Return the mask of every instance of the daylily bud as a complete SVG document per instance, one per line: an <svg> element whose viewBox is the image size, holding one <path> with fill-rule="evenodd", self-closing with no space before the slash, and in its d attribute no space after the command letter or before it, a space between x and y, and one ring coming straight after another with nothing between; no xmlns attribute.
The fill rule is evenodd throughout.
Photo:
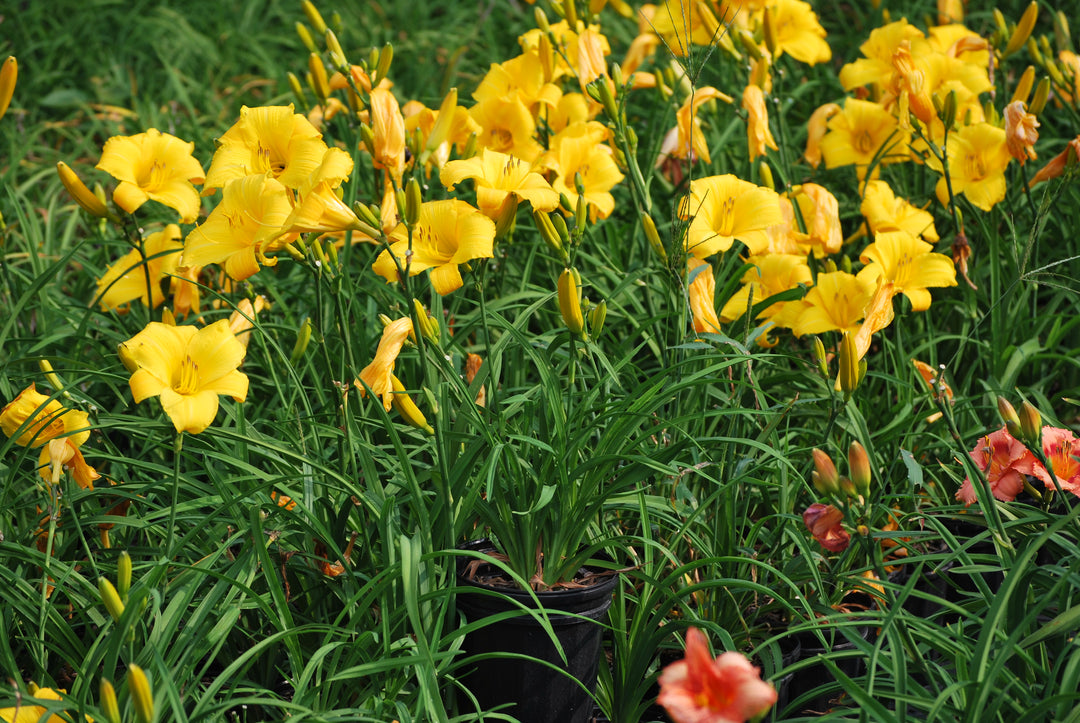
<svg viewBox="0 0 1080 723"><path fill-rule="evenodd" d="M302 108L307 108L308 104L303 87L298 77L294 73L290 72L287 75L288 83L292 92Z"/></svg>
<svg viewBox="0 0 1080 723"><path fill-rule="evenodd" d="M871 468L866 449L857 441L852 441L848 451L849 474L856 489L860 495L868 496L871 482Z"/></svg>
<svg viewBox="0 0 1080 723"><path fill-rule="evenodd" d="M775 58L778 45L777 31L774 14L767 5L764 12L763 26L764 30L763 34L766 47Z"/></svg>
<svg viewBox="0 0 1080 723"><path fill-rule="evenodd" d="M839 476L834 464L828 454L822 450L815 448L812 453L815 469L812 473L812 481L816 489L822 494L830 495L839 492Z"/></svg>
<svg viewBox="0 0 1080 723"><path fill-rule="evenodd" d="M118 621L124 612L125 607L116 589L110 581L106 577L101 577L98 581L99 594L107 610L114 621Z"/></svg>
<svg viewBox="0 0 1080 723"><path fill-rule="evenodd" d="M775 184L773 174L770 167L767 162L762 161L759 165L759 173L761 180L761 184L771 190L775 190Z"/></svg>
<svg viewBox="0 0 1080 723"><path fill-rule="evenodd" d="M359 201L353 203L353 209L359 219L373 229L380 229L381 223L377 213Z"/></svg>
<svg viewBox="0 0 1080 723"><path fill-rule="evenodd" d="M313 37L308 27L302 22L295 22L295 28L298 35L306 49L313 53L319 51L313 39Z"/></svg>
<svg viewBox="0 0 1080 723"><path fill-rule="evenodd" d="M561 214L555 213L549 216L558 235L563 245L570 243L570 236L568 228L564 219Z"/></svg>
<svg viewBox="0 0 1080 723"><path fill-rule="evenodd" d="M440 336L440 329L438 324L434 317L430 317L420 299L413 298L413 302L418 324L422 335L425 339L438 343Z"/></svg>
<svg viewBox="0 0 1080 723"><path fill-rule="evenodd" d="M839 386L847 398L854 392L861 380L860 369L860 363L854 335L845 331L840 347L839 355Z"/></svg>
<svg viewBox="0 0 1080 723"><path fill-rule="evenodd" d="M563 11L563 15L566 20L568 25L572 30L576 29L578 19L574 0L562 0L561 7Z"/></svg>
<svg viewBox="0 0 1080 723"><path fill-rule="evenodd" d="M568 258L567 254L550 216L543 211L533 210L532 215L536 226L539 231L542 238L546 244L566 262Z"/></svg>
<svg viewBox="0 0 1080 723"><path fill-rule="evenodd" d="M668 260L668 255L661 239L654 221L648 213L642 211L639 216L648 242L653 251L665 265Z"/></svg>
<svg viewBox="0 0 1080 723"><path fill-rule="evenodd" d="M310 317L306 317L299 333L290 357L290 364L295 367L303 357L309 344L312 334L313 325Z"/></svg>
<svg viewBox="0 0 1080 723"><path fill-rule="evenodd" d="M325 66L320 56L313 51L309 56L308 63L310 78L310 82L313 92L321 103L325 103L330 93L329 82Z"/></svg>
<svg viewBox="0 0 1080 723"><path fill-rule="evenodd" d="M1059 10L1055 14L1053 20L1055 37L1059 50L1070 48L1072 47L1071 40L1071 36L1068 19L1064 12Z"/></svg>
<svg viewBox="0 0 1080 723"><path fill-rule="evenodd" d="M391 43L386 43L379 53L377 66L371 78L372 87L374 88L382 79L386 77L390 68L393 58L393 47Z"/></svg>
<svg viewBox="0 0 1080 723"><path fill-rule="evenodd" d="M1004 58L1018 51L1023 47L1031 34L1038 16L1038 3L1033 1L1028 6L1011 35L1002 56Z"/></svg>
<svg viewBox="0 0 1080 723"><path fill-rule="evenodd" d="M333 67L337 70L348 72L349 65L342 48L333 30L325 29L325 36L327 47Z"/></svg>
<svg viewBox="0 0 1080 723"><path fill-rule="evenodd" d="M50 362L46 359L40 359L38 363L39 368L44 374L49 383L56 391L60 391L64 389L64 386L55 372Z"/></svg>
<svg viewBox="0 0 1080 723"><path fill-rule="evenodd" d="M18 66L17 61L15 56L9 56L0 68L0 118L3 118L9 106L17 80Z"/></svg>
<svg viewBox="0 0 1080 723"><path fill-rule="evenodd" d="M1021 101L1026 104L1035 80L1035 67L1029 65L1025 70L1018 82L1011 99L1011 102Z"/></svg>
<svg viewBox="0 0 1080 723"><path fill-rule="evenodd" d="M1048 99L1051 85L1049 77L1043 77L1035 88L1035 91L1028 109L1032 115L1039 115L1044 109Z"/></svg>
<svg viewBox="0 0 1080 723"><path fill-rule="evenodd" d="M100 699L101 707L106 716L107 723L122 723L117 697L113 686L106 678L101 678L100 683Z"/></svg>
<svg viewBox="0 0 1080 723"><path fill-rule="evenodd" d="M1029 402L1025 400L1022 404L1019 412L1020 424L1022 435L1021 439L1031 447L1040 447L1041 443L1042 429L1041 416L1038 410Z"/></svg>
<svg viewBox="0 0 1080 723"><path fill-rule="evenodd" d="M1020 419L1013 405L1003 396L998 396L997 400L997 404L999 415L1004 423L1008 433L1015 438L1022 439L1023 435L1021 430Z"/></svg>
<svg viewBox="0 0 1080 723"><path fill-rule="evenodd" d="M580 278L576 268L566 268L560 276L557 284L560 309L564 322L572 334L581 334L584 329L584 320L581 308L581 299Z"/></svg>
<svg viewBox="0 0 1080 723"><path fill-rule="evenodd" d="M302 9L308 21L314 28L317 33L324 34L327 30L327 26L320 13L313 3L309 0L303 0L302 5Z"/></svg>
<svg viewBox="0 0 1080 723"><path fill-rule="evenodd" d="M941 113L941 118L946 129L952 128L956 121L957 107L957 98L955 90L950 90L943 103L943 107ZM937 98L936 93L933 98Z"/></svg>
<svg viewBox="0 0 1080 723"><path fill-rule="evenodd" d="M601 300L589 313L589 325L591 337L595 339L599 336L603 328L607 313L607 307L606 300Z"/></svg>
<svg viewBox="0 0 1080 723"><path fill-rule="evenodd" d="M756 61L760 61L764 57L759 47L751 34L747 31L741 28L734 31L744 50Z"/></svg>
<svg viewBox="0 0 1080 723"><path fill-rule="evenodd" d="M827 379L829 378L828 361L824 344L820 337L815 336L812 351L812 357L822 375Z"/></svg>
<svg viewBox="0 0 1080 723"><path fill-rule="evenodd" d="M127 678L129 689L134 706L137 720L141 723L153 723L155 711L152 691L145 672L138 665L130 664L128 670Z"/></svg>
<svg viewBox="0 0 1080 723"><path fill-rule="evenodd" d="M588 87L596 87L599 100L602 104L605 112L613 123L618 120L618 107L607 78L602 76L591 82Z"/></svg>
<svg viewBox="0 0 1080 723"><path fill-rule="evenodd" d="M554 55L550 39L547 31L542 31L539 37L537 51L542 71L542 75L544 83L550 83L554 76ZM538 14L542 15L542 11L538 6L536 9Z"/></svg>
<svg viewBox="0 0 1080 723"><path fill-rule="evenodd" d="M544 35L550 32L550 25L545 13L539 5L534 8L534 18L537 28L539 28Z"/></svg>
<svg viewBox="0 0 1080 723"><path fill-rule="evenodd" d="M578 234L582 233L586 225L588 217L587 214L588 205L585 199L582 187L577 198L575 217L575 229ZM575 174L575 179L579 178L581 174Z"/></svg>
<svg viewBox="0 0 1080 723"><path fill-rule="evenodd" d="M457 105L458 92L456 88L452 88L443 99L435 122L425 144L425 153L433 152L447 139Z"/></svg>
<svg viewBox="0 0 1080 723"><path fill-rule="evenodd" d="M994 7L992 13L998 32L1004 35L1008 34L1008 25L1004 16L1000 9Z"/></svg>
<svg viewBox="0 0 1080 723"><path fill-rule="evenodd" d="M109 216L109 212L105 205L98 199L67 164L61 161L57 163L57 171L64 186L78 205L91 215L101 219Z"/></svg>
<svg viewBox="0 0 1080 723"><path fill-rule="evenodd" d="M859 493L854 483L847 477L841 477L839 481L840 490L841 490L846 498L853 499L859 497Z"/></svg>
<svg viewBox="0 0 1080 723"><path fill-rule="evenodd" d="M405 221L408 226L415 226L419 219L422 202L422 194L420 185L416 178L410 178L406 186L404 209L404 215Z"/></svg>
<svg viewBox="0 0 1080 723"><path fill-rule="evenodd" d="M507 236L514 228L517 216L518 204L518 200L514 194L508 194L500 206L496 219L496 238L501 239Z"/></svg>
<svg viewBox="0 0 1080 723"><path fill-rule="evenodd" d="M425 432L430 435L434 435L434 430L424 415L414 402L396 375L391 375L391 381L393 390L392 401L393 406L405 422L412 426Z"/></svg>
<svg viewBox="0 0 1080 723"><path fill-rule="evenodd" d="M122 602L126 604L132 580L132 561L130 556L127 551L122 551L118 559L117 568L118 594Z"/></svg>

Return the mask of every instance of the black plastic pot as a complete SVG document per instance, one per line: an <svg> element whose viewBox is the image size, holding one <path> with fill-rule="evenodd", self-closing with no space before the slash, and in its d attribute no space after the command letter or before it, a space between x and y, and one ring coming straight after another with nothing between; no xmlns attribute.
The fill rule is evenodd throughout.
<svg viewBox="0 0 1080 723"><path fill-rule="evenodd" d="M860 654L836 656L832 653L855 653L859 648L834 627L823 630L826 645L815 635L807 631L797 633L789 644L797 647L798 660L810 660L829 655L840 671L850 678L856 678L866 673L866 662ZM787 705L826 683L837 680L823 662L816 662L795 672L794 677L786 676L782 692L784 696L783 705ZM822 695L802 702L799 710L819 713L833 705L836 694ZM871 640L877 631L869 626L861 626L856 629L859 636L866 640Z"/></svg>
<svg viewBox="0 0 1080 723"><path fill-rule="evenodd" d="M467 656L494 654L490 657L465 663L464 684L484 712L501 706L500 712L514 716L522 723L586 723L594 710L591 694L595 688L603 634L601 622L610 606L617 575L606 575L587 587L536 593L558 643L558 648L536 615L522 610L518 603L530 609L537 609L528 592L481 584L467 578L462 572L470 559L463 558L458 567L458 583L474 592L458 592L457 605L469 623L512 611L519 614L493 621L468 633L462 644ZM463 713L474 705L467 696L459 694L459 707ZM566 656L565 664L558 651L560 647ZM528 657L506 657L506 653ZM549 662L556 669L537 661Z"/></svg>

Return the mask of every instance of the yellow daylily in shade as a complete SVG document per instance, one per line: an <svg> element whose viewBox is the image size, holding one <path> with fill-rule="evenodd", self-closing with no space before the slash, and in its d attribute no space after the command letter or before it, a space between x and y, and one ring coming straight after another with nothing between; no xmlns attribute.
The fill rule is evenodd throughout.
<svg viewBox="0 0 1080 723"><path fill-rule="evenodd" d="M807 230L805 234L794 228L791 233L798 243L807 251L813 251L819 259L840 251L843 244L843 236L840 222L838 201L828 190L817 184L807 183L795 188L792 195L793 202L797 204Z"/></svg>
<svg viewBox="0 0 1080 723"><path fill-rule="evenodd" d="M875 234L874 242L865 248L860 256L860 260L867 265L857 274L861 279L876 281L880 277L892 282L896 291L908 297L914 311L923 311L930 307L931 295L927 288L956 286L956 273L952 259L942 254L934 253L931 245L906 231L890 231Z"/></svg>
<svg viewBox="0 0 1080 723"><path fill-rule="evenodd" d="M479 102L470 109L471 116L481 130L477 138L478 147L486 148L519 158L530 164L542 153L543 147L534 139L536 128L534 119L527 106L518 98L493 97L487 100Z"/></svg>
<svg viewBox="0 0 1080 723"><path fill-rule="evenodd" d="M903 230L913 235L920 236L931 243L939 240L939 236L934 226L933 216L929 212L914 206L906 200L895 195L886 181L872 180L866 184L864 196L860 209L872 233Z"/></svg>
<svg viewBox="0 0 1080 723"><path fill-rule="evenodd" d="M528 200L534 209L546 212L552 212L559 204L559 195L541 175L531 170L529 165L514 157L488 149L483 149L480 155L467 160L448 161L440 171L440 180L452 192L455 185L466 179L473 179L476 187L477 201L480 211L489 217L496 219L508 194L520 200Z"/></svg>
<svg viewBox="0 0 1080 723"><path fill-rule="evenodd" d="M219 407L218 395L226 395L241 403L247 398L248 376L237 370L247 351L234 334L228 320L223 319L201 329L191 326L174 326L152 321L141 333L121 345L121 353L132 360L136 368L129 382L136 404L159 395L162 407L178 432L201 433L212 423Z"/></svg>
<svg viewBox="0 0 1080 723"><path fill-rule="evenodd" d="M19 706L14 707L0 708L0 720L9 723L66 723L74 719L74 713L64 710L64 715L54 714L48 715L48 709L44 706L35 704L35 701L60 701L64 699L60 695L67 692L62 689L39 688L30 682L30 697L23 697ZM84 720L88 723L93 723L94 719L89 716L84 716Z"/></svg>
<svg viewBox="0 0 1080 723"><path fill-rule="evenodd" d="M884 165L908 160L907 141L910 135L901 129L895 116L878 103L848 97L841 112L832 115L827 124L828 131L819 144L820 153L824 158L827 169L854 164L860 181L864 179L871 164ZM878 170L875 165L875 177Z"/></svg>
<svg viewBox="0 0 1080 723"><path fill-rule="evenodd" d="M235 280L243 280L258 272L260 265L276 265L276 259L266 257L266 254L279 250L297 237L296 233L282 233L282 228L293 209L287 188L269 175L251 175L227 182L221 201L204 223L189 233L186 239L181 263L188 266L204 266L211 263L222 264L229 277Z"/></svg>
<svg viewBox="0 0 1080 723"><path fill-rule="evenodd" d="M815 286L809 290L803 301L804 307L798 317L790 326L796 335L817 334L834 330L855 333L876 290L876 284L843 271L818 273Z"/></svg>
<svg viewBox="0 0 1080 723"><path fill-rule="evenodd" d="M199 195L193 184L203 184L204 174L201 164L193 156L194 144L151 128L147 132L129 136L114 136L106 142L97 168L110 174L120 182L113 193L113 200L127 212L133 213L148 200L154 200L178 211L181 223L192 223L197 219L200 209Z"/></svg>
<svg viewBox="0 0 1080 723"><path fill-rule="evenodd" d="M953 195L963 194L973 205L987 212L1005 197L1006 187L1004 172L1011 159L1007 145L1005 130L987 123L978 123L962 127L949 135L946 146ZM943 205L948 204L948 184L943 176L937 183L936 190L938 198ZM927 159L927 164L937 172L942 173L942 166L934 156Z"/></svg>
<svg viewBox="0 0 1080 723"><path fill-rule="evenodd" d="M752 294L754 305L776 294L795 288L801 284L808 287L813 285L812 275L805 256L794 254L781 254L772 253L761 256L752 256L746 260L755 266L748 270L741 280L743 286L729 299L720 312L721 321L729 322L739 318L745 313ZM790 302L779 302L771 305L760 312L755 318L774 320Z"/></svg>
<svg viewBox="0 0 1080 723"><path fill-rule="evenodd" d="M551 141L551 151L537 163L555 171L551 186L556 192L563 193L570 199L576 199L575 176L579 174L584 188L584 197L589 206L590 218L607 218L614 209L614 198L609 191L624 178L614 160L611 148L602 143L607 137L607 129L595 122L573 124L558 133Z"/></svg>
<svg viewBox="0 0 1080 723"><path fill-rule="evenodd" d="M692 279L689 285L688 296L693 318L695 333L720 333L720 324L715 307L715 278L711 264L689 256L687 261L688 275Z"/></svg>
<svg viewBox="0 0 1080 723"><path fill-rule="evenodd" d="M782 223L779 198L775 191L742 180L733 175L721 175L691 181L689 196L682 200L679 210L680 218L692 218L685 240L687 252L700 259L728 250L736 239L746 244L752 254L769 244L768 227Z"/></svg>
<svg viewBox="0 0 1080 723"><path fill-rule="evenodd" d="M406 255L409 249L408 232L404 226L399 226L390 235L391 247L380 254L373 265L373 270L390 282L398 281L398 265L412 276L431 268L431 284L440 295L446 295L460 288L463 283L458 266L473 259L492 257L496 229L493 221L465 202L455 199L422 203L419 220L413 232L411 260L407 262Z"/></svg>
<svg viewBox="0 0 1080 723"><path fill-rule="evenodd" d="M92 489L94 480L100 476L84 459L79 447L89 439L90 431L88 413L63 407L60 402L37 392L33 382L0 411L0 427L8 438L14 437L15 443L21 446L34 448L44 446L40 454L39 463L41 476L54 484L58 482L63 465L69 468L80 487Z"/></svg>
<svg viewBox="0 0 1080 723"><path fill-rule="evenodd" d="M747 131L749 154L749 160L752 162L765 153L766 148L779 150L769 128L767 111L763 90L756 85L750 84L744 90L742 101L742 107L747 113Z"/></svg>
<svg viewBox="0 0 1080 723"><path fill-rule="evenodd" d="M182 245L180 226L170 223L164 230L149 235L144 242L146 261L144 266L143 257L137 249L132 250L109 267L97 283L97 297L103 310L112 310L138 299L147 305L148 275L153 308L159 306L165 299L160 285L163 278L176 273Z"/></svg>
<svg viewBox="0 0 1080 723"><path fill-rule="evenodd" d="M776 51L775 55L777 59L786 52L798 61L811 65L829 61L832 57L831 49L826 39L826 33L811 5L801 0L776 0L768 5L771 21L776 29Z"/></svg>
<svg viewBox="0 0 1080 723"><path fill-rule="evenodd" d="M294 113L294 106L242 107L239 120L217 140L218 146L207 173L202 195L210 195L218 188L224 188L230 181L254 174L270 174L286 187L296 188L319 166L327 149L318 130L303 115Z"/></svg>
<svg viewBox="0 0 1080 723"><path fill-rule="evenodd" d="M202 266L178 266L173 276L170 280L170 292L172 296L172 311L175 316L182 318L191 313L199 314L201 306L200 302L201 298L199 283L199 277L202 270Z"/></svg>
<svg viewBox="0 0 1080 723"><path fill-rule="evenodd" d="M371 363L361 371L355 383L362 397L366 395L367 388L382 401L385 411L389 412L393 403L394 392L393 383L393 373L396 361L406 340L413 334L413 325L410 317L404 317L391 322L385 326L374 358Z"/></svg>

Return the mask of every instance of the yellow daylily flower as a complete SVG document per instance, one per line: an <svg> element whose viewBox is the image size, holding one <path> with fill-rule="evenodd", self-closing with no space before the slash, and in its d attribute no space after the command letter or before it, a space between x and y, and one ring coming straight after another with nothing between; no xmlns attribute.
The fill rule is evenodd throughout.
<svg viewBox="0 0 1080 723"><path fill-rule="evenodd" d="M201 329L191 326L174 326L152 321L141 333L121 345L121 354L131 359L136 368L129 382L136 404L155 396L160 397L162 407L178 432L201 433L212 423L219 407L218 395L226 395L241 403L246 399L249 384L247 376L238 370L246 352L244 345L234 335L228 320L223 319Z"/></svg>
<svg viewBox="0 0 1080 723"><path fill-rule="evenodd" d="M584 188L584 197L589 206L590 218L607 218L614 209L614 198L609 191L624 178L613 158L612 149L603 143L607 136L607 129L595 122L573 124L558 133L551 141L551 150L537 163L556 172L551 184L554 190L572 199L577 197L575 176L579 174Z"/></svg>
<svg viewBox="0 0 1080 723"><path fill-rule="evenodd" d="M715 307L715 278L711 264L690 256L687 261L688 274L692 279L689 285L688 296L693 318L695 332L720 334L720 324Z"/></svg>
<svg viewBox="0 0 1080 723"><path fill-rule="evenodd" d="M391 283L399 279L398 266L408 270L410 277L431 268L431 284L440 295L446 295L460 288L463 283L458 266L473 259L492 257L496 229L493 221L465 202L454 199L422 203L419 220L413 232L411 260L406 261L409 248L408 232L404 226L398 226L390 235L391 247L380 254L373 265L373 270Z"/></svg>
<svg viewBox="0 0 1080 723"><path fill-rule="evenodd" d="M276 265L276 259L266 257L267 253L279 250L297 237L297 233L282 233L283 226L292 211L292 204L286 186L269 176L256 174L229 181L225 187L222 199L204 223L189 233L186 239L181 263L187 266L204 266L211 263L223 264L227 274L234 280L243 280L257 272L260 265Z"/></svg>
<svg viewBox="0 0 1080 723"><path fill-rule="evenodd" d="M0 708L0 720L10 723L66 723L73 719L74 713L64 711L64 716L57 714L48 714L49 709L41 705L36 705L35 701L62 701L61 693L66 693L64 689L39 688L32 683L30 684L31 696L23 698L20 706ZM94 719L89 716L84 716L84 720L88 723L93 723Z"/></svg>
<svg viewBox="0 0 1080 723"><path fill-rule="evenodd" d="M678 212L681 218L692 218L685 240L687 252L700 259L728 250L736 239L745 243L752 253L769 244L768 227L782 223L779 198L775 191L742 180L732 175L719 175L691 181L689 196L683 198Z"/></svg>
<svg viewBox="0 0 1080 723"><path fill-rule="evenodd" d="M394 399L393 373L396 361L406 340L413 334L413 324L408 316L393 321L385 326L374 358L371 363L362 370L354 383L363 398L369 388L375 396L380 398L385 410L389 413Z"/></svg>
<svg viewBox="0 0 1080 723"><path fill-rule="evenodd" d="M916 207L906 200L895 195L887 182L880 180L867 181L860 210L866 220L871 233L902 230L931 242L940 240L935 228L932 214Z"/></svg>
<svg viewBox="0 0 1080 723"><path fill-rule="evenodd" d="M176 273L182 247L180 226L170 223L164 230L149 235L143 243L147 259L144 268L143 257L137 249L132 250L108 268L97 283L97 295L102 308L107 311L127 304L136 299L155 308L165 300L161 287L162 278ZM147 299L148 277L152 300Z"/></svg>
<svg viewBox="0 0 1080 723"><path fill-rule="evenodd" d="M881 165L909 160L906 144L910 134L901 130L895 116L878 103L848 97L841 112L833 115L828 121L828 131L820 141L819 148L828 169L848 165L855 165L860 181L864 179L872 163ZM875 164L874 176L878 169Z"/></svg>
<svg viewBox="0 0 1080 723"><path fill-rule="evenodd" d="M838 201L828 190L817 184L807 183L797 187L792 194L793 202L797 204L807 230L805 234L793 228L791 233L801 247L808 251L813 251L820 258L839 252L843 244L843 236L840 222Z"/></svg>
<svg viewBox="0 0 1080 723"><path fill-rule="evenodd" d="M839 75L839 79L844 89L850 91L861 86L875 84L887 85L894 75L893 57L899 49L902 43L915 41L924 38L922 31L902 19L872 30L868 38L859 48L864 57L842 67Z"/></svg>
<svg viewBox="0 0 1080 723"><path fill-rule="evenodd" d="M127 212L133 213L148 200L154 200L178 211L181 223L192 223L198 218L200 207L199 195L193 184L203 184L204 174L201 164L193 156L194 144L151 128L145 132L131 136L114 136L106 142L97 168L110 174L120 182L113 193L113 200Z"/></svg>
<svg viewBox="0 0 1080 723"><path fill-rule="evenodd" d="M288 188L297 188L320 164L327 149L320 133L303 115L294 113L294 106L242 107L239 120L217 140L218 146L206 176L203 195L210 195L218 188L224 188L230 181L256 174L262 175L269 174Z"/></svg>
<svg viewBox="0 0 1080 723"><path fill-rule="evenodd" d="M952 259L942 254L933 253L931 245L906 231L888 231L875 234L874 242L865 248L860 256L860 260L867 265L858 274L860 279L876 282L879 277L892 283L896 291L908 297L915 311L927 310L932 302L929 287L956 286L956 273Z"/></svg>
<svg viewBox="0 0 1080 723"><path fill-rule="evenodd" d="M796 336L821 333L835 330L843 332L855 333L876 290L876 285L872 282L843 271L818 273L815 286L809 290L803 300L803 307L797 319L792 320L791 327Z"/></svg>
<svg viewBox="0 0 1080 723"><path fill-rule="evenodd" d="M396 185L400 186L406 163L405 123L398 102L392 92L387 89L375 88L370 95L370 111L371 127L374 138L374 148L367 149L372 154L374 167L386 170Z"/></svg>
<svg viewBox="0 0 1080 723"><path fill-rule="evenodd" d="M270 303L265 296L260 295L255 298L254 302L246 298L240 300L228 320L230 329L234 335L246 349L249 344L252 334L250 333L254 326L253 321L261 311L269 307Z"/></svg>
<svg viewBox="0 0 1080 723"><path fill-rule="evenodd" d="M747 113L747 131L749 154L749 160L752 162L765 153L766 148L778 150L776 142L769 129L768 116L763 90L758 85L748 84L744 90L742 101L742 107Z"/></svg>
<svg viewBox="0 0 1080 723"><path fill-rule="evenodd" d="M486 148L519 158L528 163L532 163L544 150L535 139L536 128L534 119L527 106L518 98L493 97L475 104L470 110L470 115L481 130L477 138L478 147Z"/></svg>
<svg viewBox="0 0 1080 723"><path fill-rule="evenodd" d="M545 82L543 68L536 50L522 54L500 64L492 64L472 96L479 103L495 100L520 101L535 116L542 106L553 107L560 99L562 92L556 84Z"/></svg>
<svg viewBox="0 0 1080 723"><path fill-rule="evenodd" d="M973 205L987 212L1005 197L1006 187L1004 172L1011 159L1007 145L1005 130L987 123L974 123L949 134L946 146L952 190L955 195L963 194ZM936 194L943 205L948 203L948 186L944 176L937 183ZM942 173L941 163L932 155L926 163L937 172Z"/></svg>
<svg viewBox="0 0 1080 723"><path fill-rule="evenodd" d="M800 62L812 65L829 61L832 57L831 49L826 39L826 33L811 5L803 0L776 0L768 5L772 22L776 29L776 50L775 55L777 59L785 52Z"/></svg>
<svg viewBox="0 0 1080 723"><path fill-rule="evenodd" d="M748 257L747 262L755 265L744 274L741 281L743 285L726 303L719 314L722 321L729 322L739 318L746 312L748 303L752 297L754 305L779 293L795 288L800 285L812 286L813 282L812 275L804 255L771 253L766 255ZM771 305L759 313L756 318L774 320L791 302L779 302Z"/></svg>
<svg viewBox="0 0 1080 723"><path fill-rule="evenodd" d="M39 458L40 473L43 478L54 483L58 483L62 466L67 466L71 470L76 481L82 488L93 488L93 481L101 476L85 460L78 448L89 439L90 431L87 413L63 407L60 402L37 392L33 383L0 411L0 427L8 438L16 436L14 442L21 446L34 448L44 446Z"/></svg>
<svg viewBox="0 0 1080 723"><path fill-rule="evenodd" d="M451 192L455 185L466 179L473 179L476 187L477 201L480 211L490 218L496 219L508 194L520 200L528 200L534 209L546 212L552 211L559 205L559 195L541 175L532 170L528 164L512 156L485 148L479 155L467 160L448 161L440 171L440 180Z"/></svg>

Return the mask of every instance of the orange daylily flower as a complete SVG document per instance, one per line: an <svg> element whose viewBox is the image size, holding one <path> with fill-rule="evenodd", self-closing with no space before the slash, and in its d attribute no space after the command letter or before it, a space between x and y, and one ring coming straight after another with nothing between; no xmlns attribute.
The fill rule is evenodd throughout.
<svg viewBox="0 0 1080 723"><path fill-rule="evenodd" d="M698 333L720 333L720 322L717 316L715 306L715 278L711 264L693 257L688 257L688 274L692 279L689 285L688 296L693 318L694 330Z"/></svg>
<svg viewBox="0 0 1080 723"><path fill-rule="evenodd" d="M744 90L742 101L742 107L747 113L747 130L749 153L749 160L752 162L765 153L766 148L778 151L778 146L770 131L768 121L768 114L762 89L758 85L748 84Z"/></svg>
<svg viewBox="0 0 1080 723"><path fill-rule="evenodd" d="M40 473L43 478L57 484L63 467L68 466L80 487L92 489L94 480L100 477L94 468L86 463L79 448L89 439L90 431L88 413L63 407L60 402L37 392L33 382L0 411L0 429L19 446L35 448L43 446L39 459Z"/></svg>

